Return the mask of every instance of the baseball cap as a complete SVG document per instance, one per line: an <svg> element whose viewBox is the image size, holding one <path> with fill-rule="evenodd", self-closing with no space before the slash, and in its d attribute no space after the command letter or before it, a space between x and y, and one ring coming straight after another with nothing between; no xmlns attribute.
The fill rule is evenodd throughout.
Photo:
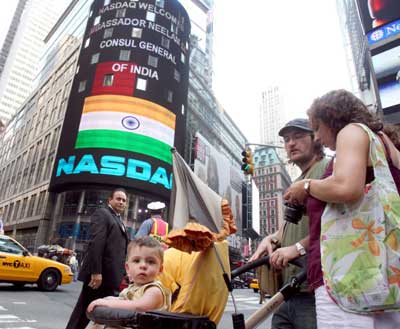
<svg viewBox="0 0 400 329"><path fill-rule="evenodd" d="M297 118L290 121L282 128L281 128L279 132L278 131L279 136L283 136L286 131L291 128L296 128L309 132L313 132L309 125L309 121L307 119L301 118Z"/></svg>
<svg viewBox="0 0 400 329"><path fill-rule="evenodd" d="M157 201L158 202L152 202L147 205L147 208L150 210L159 210L164 209L166 205L165 204L165 203Z"/></svg>

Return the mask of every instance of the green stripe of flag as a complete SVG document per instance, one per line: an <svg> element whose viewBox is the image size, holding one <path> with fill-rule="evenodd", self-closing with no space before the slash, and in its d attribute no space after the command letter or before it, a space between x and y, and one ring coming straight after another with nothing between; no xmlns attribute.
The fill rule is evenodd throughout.
<svg viewBox="0 0 400 329"><path fill-rule="evenodd" d="M102 148L123 150L142 154L159 159L168 163L172 164L171 146L153 138L129 132L110 130L99 130L84 130L79 132L77 138L75 148Z"/></svg>

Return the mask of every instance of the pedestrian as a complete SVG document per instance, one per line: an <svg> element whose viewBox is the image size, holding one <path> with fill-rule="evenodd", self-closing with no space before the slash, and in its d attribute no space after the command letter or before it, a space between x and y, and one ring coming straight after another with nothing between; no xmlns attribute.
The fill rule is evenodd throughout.
<svg viewBox="0 0 400 329"><path fill-rule="evenodd" d="M305 214L297 225L287 221L275 233L271 234L264 238L253 255L249 260L252 261L258 259L265 254L270 255L270 264L277 269L282 269L283 283L289 283L290 279L299 271L298 267L288 264L289 261L306 254L309 242L309 222L308 218ZM299 118L290 121L279 131L279 135L283 137L285 149L290 162L299 167L302 173L296 181L312 178L320 178L324 172L329 161L324 155L322 145L316 141L308 120ZM272 320L272 329L290 328L299 329L316 329L315 299L313 294L305 282L301 287L301 291L283 304L280 307L274 314ZM278 244L281 248L274 250Z"/></svg>
<svg viewBox="0 0 400 329"><path fill-rule="evenodd" d="M165 207L165 203L157 201L158 202L152 202L147 205L148 210L149 209L151 217L145 220L141 225L137 233L136 232L136 237L145 236L151 236L155 238L161 242L163 237L167 235L169 227L168 223L164 220L162 215Z"/></svg>
<svg viewBox="0 0 400 329"><path fill-rule="evenodd" d="M83 282L82 290L68 323L66 329L85 329L89 321L86 316L86 309L91 302L96 299L117 294L124 272L124 266L128 237L121 216L126 208L127 196L125 190L117 188L113 191L110 196L106 205L96 210L91 217L90 230L90 240L82 264L78 279Z"/></svg>
<svg viewBox="0 0 400 329"><path fill-rule="evenodd" d="M75 282L77 281L78 273L78 269L79 265L78 261L76 257L76 253L74 252L73 252L69 259L68 263L72 271L73 275L73 281Z"/></svg>
<svg viewBox="0 0 400 329"><path fill-rule="evenodd" d="M148 311L152 310L163 311L169 311L171 303L171 297L170 293L156 278L163 270L163 263L164 251L159 241L147 236L134 238L129 244L128 247L127 257L125 265L127 274L132 283L119 294L119 297L110 296L103 298L97 299L90 303L87 309L88 312L92 312L96 306L103 306L113 308L124 309L132 311ZM102 326L95 324L91 329L102 328Z"/></svg>
<svg viewBox="0 0 400 329"><path fill-rule="evenodd" d="M307 179L296 182L289 188L284 197L289 203L305 203L310 220L310 241L308 263L308 282L315 291L316 301L317 324L319 329L332 328L344 328L380 329L400 327L400 312L362 314L346 311L344 304L339 305L330 298L342 286L350 296L345 303L378 303L383 300L384 286L372 295L358 295L364 288L381 279L375 281L378 270L373 268L377 261L371 256L378 256L384 247L385 239L378 244L374 235L382 232L385 222L380 226L383 211L370 214L366 206L353 214L354 218L349 221L346 209L353 209L362 203L376 178L380 176L380 171L375 171L376 167L387 168L387 177L392 175L390 187L397 191L391 195L391 200L399 200L398 193L400 186L400 153L398 149L400 145L399 134L383 124L381 120L366 107L363 102L346 90L334 90L315 100L307 112L317 140L327 147L336 152L335 159L331 161L322 179ZM335 231L335 248L330 259L332 265L323 276L321 264L321 247L323 252L327 236L320 231L329 232L330 228ZM335 269L340 276L336 287L329 286L329 295L323 279L331 269ZM342 228L358 230L350 237L344 237ZM387 187L383 185L376 195L385 197ZM327 219L326 215L330 216L336 207L342 218L334 216ZM396 206L390 206L390 198L384 208L385 213ZM321 226L321 220L334 220L334 226L326 222ZM353 278L348 275L353 268L358 271ZM389 294L388 299L395 298L394 288ZM369 206L374 206L380 202L371 200ZM392 244L393 249L399 254L398 245ZM390 260L385 256L383 267ZM382 157L383 161L376 162L377 156ZM370 220L368 224L364 225L364 220ZM303 189L306 183L309 189ZM326 242L333 243L333 239ZM387 285L393 283L388 280Z"/></svg>

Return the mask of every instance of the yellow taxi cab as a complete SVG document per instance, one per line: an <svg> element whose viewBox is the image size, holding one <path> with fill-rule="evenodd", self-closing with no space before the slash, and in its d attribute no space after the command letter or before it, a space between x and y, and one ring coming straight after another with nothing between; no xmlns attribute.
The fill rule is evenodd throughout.
<svg viewBox="0 0 400 329"><path fill-rule="evenodd" d="M40 257L34 256L26 249L14 239L5 235L0 235L0 282L5 282L12 283L18 287L22 287L26 284L37 284L41 290L48 291L54 291L59 285L71 283L73 276L70 267L61 263Z"/></svg>
<svg viewBox="0 0 400 329"><path fill-rule="evenodd" d="M250 283L249 288L253 289L253 291L257 293L259 290L259 286L258 279L252 279Z"/></svg>

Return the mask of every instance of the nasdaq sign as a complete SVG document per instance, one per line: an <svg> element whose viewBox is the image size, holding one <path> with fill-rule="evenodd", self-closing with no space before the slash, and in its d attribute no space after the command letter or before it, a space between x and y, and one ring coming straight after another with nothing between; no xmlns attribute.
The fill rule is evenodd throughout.
<svg viewBox="0 0 400 329"><path fill-rule="evenodd" d="M400 20L396 20L373 31L367 34L368 40L369 45L371 45L384 40L395 35L400 34Z"/></svg>

